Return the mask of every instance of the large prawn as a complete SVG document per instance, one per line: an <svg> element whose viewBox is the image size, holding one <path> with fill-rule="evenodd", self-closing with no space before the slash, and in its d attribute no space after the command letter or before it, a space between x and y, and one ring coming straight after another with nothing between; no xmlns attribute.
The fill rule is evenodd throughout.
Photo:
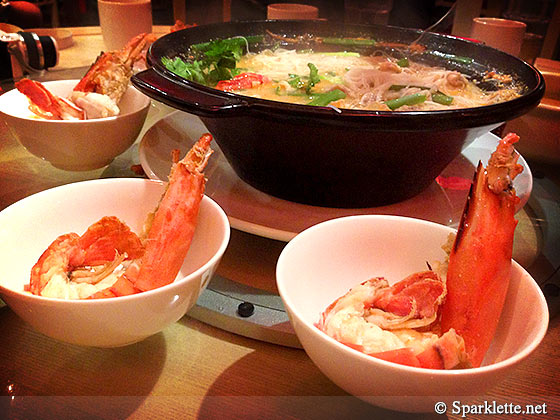
<svg viewBox="0 0 560 420"><path fill-rule="evenodd" d="M210 145L213 136L204 134L181 161L174 164L169 177L169 182L156 210L147 217L144 234L140 237L129 229L127 225L114 216L105 217L90 226L84 234L69 233L59 236L43 253L31 270L30 283L26 289L36 295L68 299L105 298L128 295L157 288L172 282L177 275L188 251L195 231L200 203L204 194L205 180L203 171L212 152Z"/></svg>
<svg viewBox="0 0 560 420"><path fill-rule="evenodd" d="M84 119L100 118L118 115L120 111L118 105L128 86L136 63L145 59L145 49L156 40L155 34L140 34L135 37L121 50L102 53L74 88L70 98L62 98L49 92L41 83L25 78L15 83L16 88L26 96L30 103L30 110L41 118L55 120Z"/></svg>
<svg viewBox="0 0 560 420"><path fill-rule="evenodd" d="M517 162L519 157L513 146L520 138L511 132L500 141L486 168L479 162L457 233L450 248L445 282L433 271L416 273L391 286L383 278L376 278L362 283L331 304L321 316L317 326L338 341L378 358L406 365L429 368L479 367L493 338L502 310L509 283L514 233L517 222L513 217L518 200L511 182L523 169Z"/></svg>

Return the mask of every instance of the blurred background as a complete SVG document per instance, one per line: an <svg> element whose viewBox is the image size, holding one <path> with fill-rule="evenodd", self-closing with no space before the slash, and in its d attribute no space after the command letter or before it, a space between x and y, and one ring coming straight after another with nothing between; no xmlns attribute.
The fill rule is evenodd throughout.
<svg viewBox="0 0 560 420"><path fill-rule="evenodd" d="M154 25L172 25L177 18L188 24L202 24L233 20L266 19L268 5L272 3L300 3L316 6L319 10L319 18L368 23L379 23L412 28L426 28L437 21L453 5L454 1L434 0L308 0L304 1L258 0L151 0L152 5L153 21ZM535 56L558 60L560 56L559 36L560 28L560 9L558 0L456 0L455 13L438 27L437 31L462 36L469 36L471 19L476 16L497 17L521 21L527 24L527 29L521 57L532 61ZM40 27L99 26L97 0L28 0L39 8L41 13ZM2 0L2 3L17 3L15 1Z"/></svg>

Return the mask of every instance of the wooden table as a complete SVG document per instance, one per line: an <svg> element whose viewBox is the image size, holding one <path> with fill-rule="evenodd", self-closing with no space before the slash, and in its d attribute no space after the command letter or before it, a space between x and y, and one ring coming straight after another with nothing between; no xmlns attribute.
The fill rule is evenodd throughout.
<svg viewBox="0 0 560 420"><path fill-rule="evenodd" d="M442 418L437 414L413 415L393 412L371 406L347 394L323 375L302 350L251 339L218 329L186 316L160 333L134 345L114 349L84 348L55 341L36 332L17 317L6 305L0 308L0 395L0 411L2 418L81 419L161 418L172 419L248 418L281 419ZM0 123L0 210L26 196L54 186L87 179L117 176L137 176L129 167L138 163L137 144L120 156L108 168L86 172L64 172L31 155L13 139L4 125ZM546 404L547 414L533 416L540 419L560 417L560 386L558 378L560 363L560 327L558 317L552 316L548 333L540 347L514 374L487 394L476 399L478 403L495 401L500 404ZM523 262L539 281L550 275L550 262L538 252L544 246L534 232L535 226L547 222L529 209L519 213L520 225L515 246L515 257ZM59 66L49 76L65 75L74 67L88 66L103 47L98 28L73 28L75 45L61 52ZM536 188L545 196L559 185L557 179L549 185L548 175L556 173L558 168L539 168L545 181ZM158 104L150 112L145 129L171 110ZM511 418L511 416L474 416L467 418ZM558 196L547 196L558 205ZM449 412L448 418L461 418Z"/></svg>

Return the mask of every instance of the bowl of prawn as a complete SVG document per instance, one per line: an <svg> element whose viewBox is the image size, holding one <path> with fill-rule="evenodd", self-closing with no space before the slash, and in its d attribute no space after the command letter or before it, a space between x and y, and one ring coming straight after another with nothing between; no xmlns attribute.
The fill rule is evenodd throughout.
<svg viewBox="0 0 560 420"><path fill-rule="evenodd" d="M0 96L0 119L6 123L14 137L32 154L47 161L59 169L78 171L92 170L104 167L111 163L113 159L127 150L136 140L146 119L151 100L133 87L129 87L119 103L120 115L111 117L81 120L50 120L41 118L30 112L28 99L16 89L11 90ZM42 83L50 92L64 98L68 97L79 80L60 80Z"/></svg>
<svg viewBox="0 0 560 420"><path fill-rule="evenodd" d="M140 341L159 332L182 317L192 307L212 276L228 244L230 228L225 212L212 200L204 195L201 203L194 236L189 250L175 281L165 286L133 295L102 299L69 300L43 297L24 291L24 286L29 283L31 268L54 239L64 233L75 232L81 235L90 225L105 216L115 216L124 222L135 232L139 233L148 213L154 210L165 188L165 184L148 180L123 178L97 180L74 183L44 191L23 199L0 212L0 229L3 239L0 244L0 296L9 307L25 321L41 333L52 338L77 345L104 347L122 346Z"/></svg>
<svg viewBox="0 0 560 420"><path fill-rule="evenodd" d="M513 261L510 284L498 327L481 367L450 370L441 370L407 366L369 356L337 341L316 327L321 315L332 302L360 283L373 277L384 276L391 285L413 273L426 270L426 262L444 261L446 254L442 248L453 229L423 220L394 216L369 215L339 218L316 225L296 236L284 249L279 258L276 272L278 289L294 329L305 351L322 372L344 390L372 404L393 410L411 412L433 412L436 402L445 402L449 405L460 396L461 401L467 401L469 396L480 396L501 381L535 350L546 333L548 322L548 311L546 302L536 282L519 264Z"/></svg>

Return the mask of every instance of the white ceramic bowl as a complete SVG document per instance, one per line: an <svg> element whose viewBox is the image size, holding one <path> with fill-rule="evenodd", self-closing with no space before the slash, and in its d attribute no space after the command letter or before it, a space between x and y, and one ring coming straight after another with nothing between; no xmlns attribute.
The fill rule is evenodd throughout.
<svg viewBox="0 0 560 420"><path fill-rule="evenodd" d="M75 232L81 234L92 224L104 216L116 216L128 224L133 231L139 232L147 214L156 207L165 185L156 181L123 178L88 181L70 184L41 192L26 198L0 212L0 296L14 312L40 332L53 338L74 344L103 347L121 346L139 341L162 330L168 325L178 320L192 307L212 276L228 244L230 229L227 217L221 208L212 200L205 196L202 201L195 235L187 256L175 282L154 290L124 297L94 300L66 300L41 297L24 292L24 285L29 282L30 270L41 254L55 238L64 233Z"/></svg>
<svg viewBox="0 0 560 420"><path fill-rule="evenodd" d="M118 105L122 112L117 116L112 117L78 121L48 120L38 118L28 110L29 103L27 98L16 89L11 90L0 96L0 119L5 121L15 138L32 154L46 160L59 169L78 171L97 169L106 166L116 157L128 149L138 137L146 118L151 100L133 87L129 87ZM62 80L43 83L51 93L63 97L67 97L79 80Z"/></svg>
<svg viewBox="0 0 560 420"><path fill-rule="evenodd" d="M434 403L441 401L450 403L458 396L480 396L499 382L536 348L546 333L548 322L548 311L546 302L537 284L521 266L514 262L510 286L499 327L481 368L445 371L408 367L371 357L338 342L313 326L329 304L359 283L375 276L385 276L391 284L414 272L426 270L426 261L443 261L445 254L441 248L452 228L416 219L393 216L367 215L334 219L309 228L290 241L279 257L276 274L278 289L296 334L310 358L332 381L349 393L373 404L394 410L434 412Z"/></svg>

